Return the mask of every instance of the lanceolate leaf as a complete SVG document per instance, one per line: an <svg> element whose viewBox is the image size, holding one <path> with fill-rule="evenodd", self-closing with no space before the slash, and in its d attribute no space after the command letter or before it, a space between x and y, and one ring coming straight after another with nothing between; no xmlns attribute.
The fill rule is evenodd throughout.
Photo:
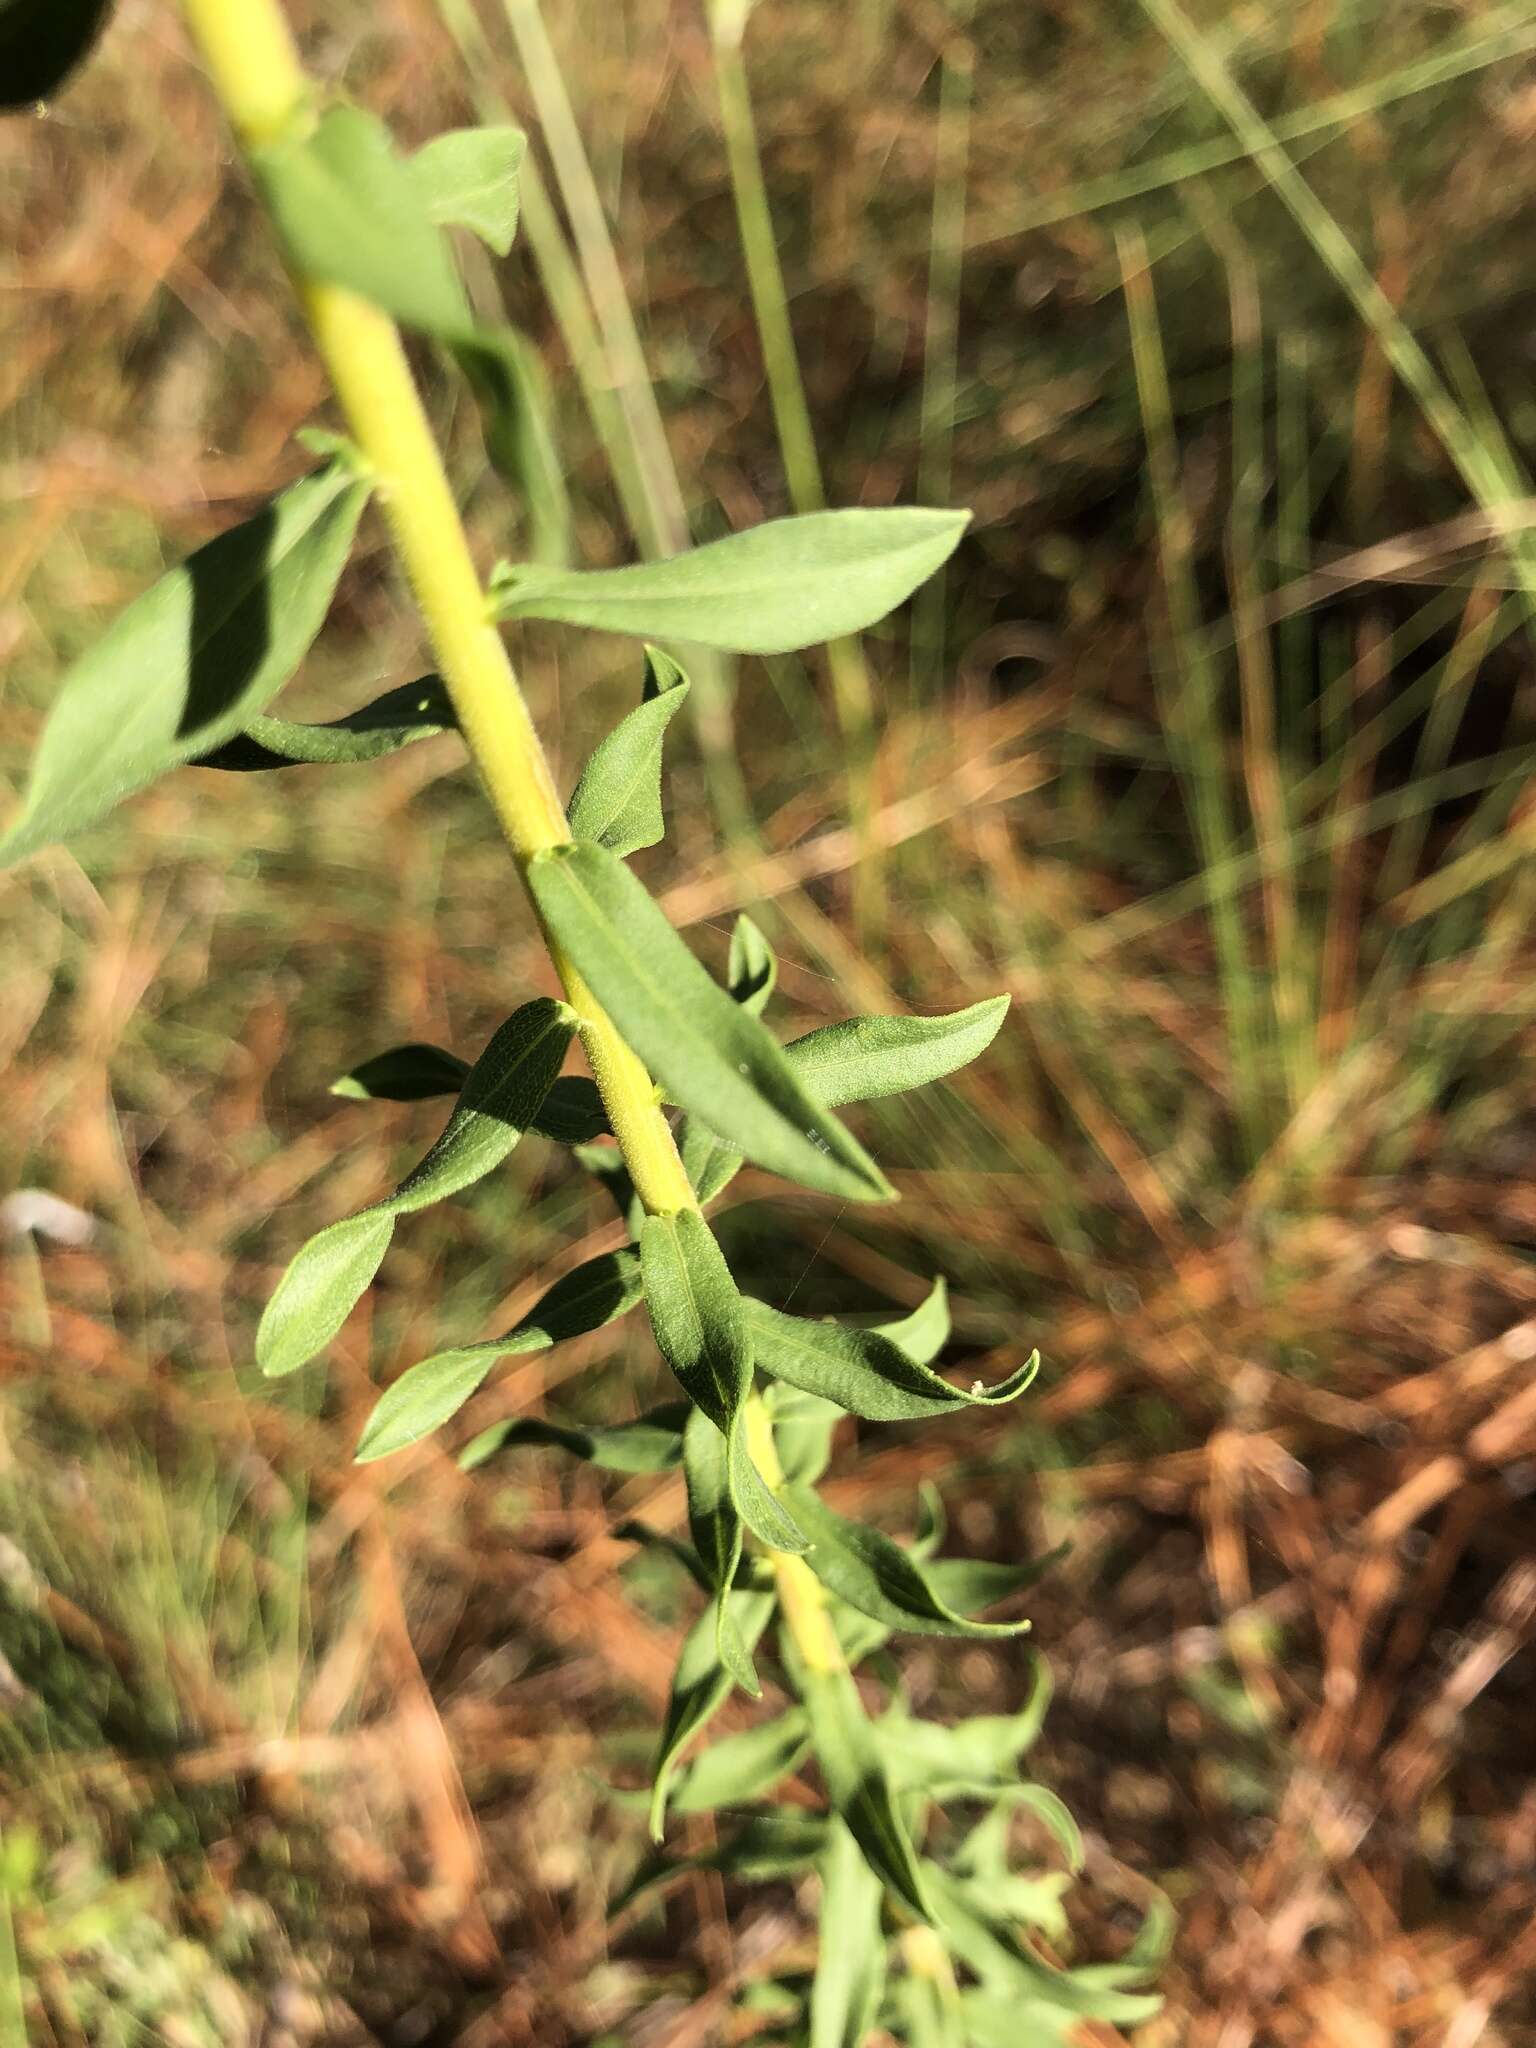
<svg viewBox="0 0 1536 2048"><path fill-rule="evenodd" d="M648 696L595 748L572 797L568 811L573 837L593 841L622 856L660 841L664 831L661 797L662 746L666 728L688 693L688 681L668 658L652 654L651 674L667 678L656 693Z"/></svg>
<svg viewBox="0 0 1536 2048"><path fill-rule="evenodd" d="M532 1353L605 1325L630 1310L641 1296L638 1262L632 1253L620 1250L589 1261L558 1280L515 1327L500 1337L436 1354L408 1369L382 1396L366 1425L356 1453L356 1462L367 1463L418 1442L455 1414L475 1392L501 1357Z"/></svg>
<svg viewBox="0 0 1536 2048"><path fill-rule="evenodd" d="M23 811L0 843L0 865L7 865L100 819L126 796L240 732L294 673L320 629L348 553L368 488L338 463L289 488L254 518L205 545L131 604L65 677L42 734Z"/></svg>
<svg viewBox="0 0 1536 2048"><path fill-rule="evenodd" d="M874 1421L903 1421L939 1415L967 1405L998 1405L1015 1399L1030 1384L1038 1367L1038 1353L1006 1379L987 1389L954 1387L879 1333L793 1317L747 1297L745 1304L747 1325L757 1365L773 1377L809 1393L821 1395L854 1414Z"/></svg>
<svg viewBox="0 0 1536 2048"><path fill-rule="evenodd" d="M751 1354L744 1330L743 1304L710 1228L694 1210L668 1216L647 1216L641 1225L640 1246L646 1298L658 1346L692 1400L724 1439L725 1482L733 1509L753 1532L773 1547L795 1552L805 1547L795 1523L766 1486L753 1463L745 1439L742 1408L751 1380Z"/></svg>
<svg viewBox="0 0 1536 2048"><path fill-rule="evenodd" d="M529 883L542 914L631 1045L673 1098L759 1164L812 1187L853 1200L889 1197L889 1185L857 1140L806 1091L765 1026L732 1000L696 960L641 883L615 856L592 844L574 844L536 855L528 866Z"/></svg>
<svg viewBox="0 0 1536 2048"><path fill-rule="evenodd" d="M931 1911L916 1853L890 1785L877 1739L849 1672L812 1673L791 1656L796 1686L807 1712L814 1747L831 1801L857 1843L868 1865L901 1903L921 1919L930 1919Z"/></svg>
<svg viewBox="0 0 1536 2048"><path fill-rule="evenodd" d="M977 1623L949 1607L934 1587L924 1566L878 1529L846 1519L827 1507L808 1485L791 1485L785 1489L785 1501L810 1540L808 1563L833 1594L893 1629L926 1634L984 1638L1017 1635L1029 1627L1027 1622Z"/></svg>
<svg viewBox="0 0 1536 2048"><path fill-rule="evenodd" d="M922 508L883 508L823 512L772 521L663 561L592 572L527 568L503 574L494 592L501 617L536 617L656 639L679 639L750 654L783 652L862 631L896 607L950 556L968 520L966 513Z"/></svg>
<svg viewBox="0 0 1536 2048"><path fill-rule="evenodd" d="M745 1331L742 1302L712 1231L696 1212L685 1211L672 1216L647 1216L640 1235L640 1254L647 1303L658 1346L689 1396L721 1433L727 1429L745 1397L751 1377L751 1354Z"/></svg>
<svg viewBox="0 0 1536 2048"><path fill-rule="evenodd" d="M875 2020L885 1983L887 1947L881 1923L882 1885L846 1825L834 1824L819 1863L822 1890L820 1950L810 2000L809 2048L863 2048Z"/></svg>
<svg viewBox="0 0 1536 2048"><path fill-rule="evenodd" d="M674 1678L654 1769L649 1821L652 1838L659 1841L663 1834L670 1783L682 1752L719 1709L732 1689L732 1678L718 1658L716 1613L711 1609L701 1616L684 1640ZM749 1653L767 1625L775 1603L772 1593L738 1592L729 1595L734 1626Z"/></svg>
<svg viewBox="0 0 1536 2048"><path fill-rule="evenodd" d="M526 149L526 137L514 126L491 126L454 130L436 137L412 155L407 165L429 218L439 226L467 227L500 256L508 255L515 236L519 209L518 177Z"/></svg>
<svg viewBox="0 0 1536 2048"><path fill-rule="evenodd" d="M193 766L245 772L301 765L341 765L370 762L456 727L455 716L440 677L429 675L393 690L335 721L311 724L263 716L249 720L240 734L196 759Z"/></svg>
<svg viewBox="0 0 1536 2048"><path fill-rule="evenodd" d="M457 1461L463 1470L472 1470L503 1450L526 1447L555 1447L601 1469L627 1474L660 1472L676 1468L682 1461L684 1424L694 1411L688 1403L676 1401L625 1423L588 1427L558 1423L544 1418L513 1418L493 1425L470 1442Z"/></svg>
<svg viewBox="0 0 1536 2048"><path fill-rule="evenodd" d="M978 1056L995 1036L1010 999L1003 995L942 1018L855 1018L821 1028L783 1046L784 1057L811 1094L827 1108L898 1093L942 1077ZM684 1125L682 1159L701 1205L706 1205L730 1182L742 1163L742 1153L712 1132L700 1119L691 1116ZM736 946L733 940L731 992L740 1002ZM773 984L771 975L765 990L747 1006L759 1010Z"/></svg>
<svg viewBox="0 0 1536 2048"><path fill-rule="evenodd" d="M0 0L0 108L22 108L51 97L92 47L110 12L111 0Z"/></svg>
<svg viewBox="0 0 1536 2048"><path fill-rule="evenodd" d="M669 1803L679 1813L713 1812L727 1806L742 1805L762 1795L799 1767L810 1749L810 1734L803 1709L793 1708L777 1718L728 1737L706 1749L679 1775Z"/></svg>
<svg viewBox="0 0 1536 2048"><path fill-rule="evenodd" d="M969 1063L988 1047L999 1029L1009 1003L1007 995L991 998L944 1017L857 1017L820 1028L784 1047L787 1055L812 1094L829 1107L891 1095L930 1083Z"/></svg>
<svg viewBox="0 0 1536 2048"><path fill-rule="evenodd" d="M743 1534L741 1519L730 1497L725 1435L702 1409L695 1408L684 1433L684 1465L690 1533L716 1598L716 1655L733 1680L755 1698L761 1690L752 1661L735 1624L729 1597L742 1558Z"/></svg>
<svg viewBox="0 0 1536 2048"><path fill-rule="evenodd" d="M443 1133L407 1179L388 1198L319 1232L292 1260L267 1306L257 1334L257 1359L268 1375L286 1374L303 1365L332 1339L377 1270L397 1218L455 1194L493 1170L516 1145L557 1074L576 1026L576 1014L563 1004L543 997L520 1008L494 1035L469 1075Z"/></svg>

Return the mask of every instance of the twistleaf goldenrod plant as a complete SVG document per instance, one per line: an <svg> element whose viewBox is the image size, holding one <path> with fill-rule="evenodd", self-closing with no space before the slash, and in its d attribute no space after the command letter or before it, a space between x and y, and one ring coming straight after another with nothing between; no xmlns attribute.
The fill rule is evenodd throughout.
<svg viewBox="0 0 1536 2048"><path fill-rule="evenodd" d="M891 1200L888 1181L839 1110L937 1080L984 1053L1004 1020L1003 996L942 1017L855 1017L783 1044L768 1022L776 962L756 925L738 920L723 986L696 959L626 860L663 836L662 746L689 682L658 641L772 653L859 633L903 601L951 554L967 520L948 509L825 510L772 522L663 561L591 572L565 567L546 548L482 586L402 347L402 328L439 345L479 398L490 456L530 503L535 533L562 529L560 487L537 399L538 373L518 335L477 319L457 270L450 230L468 230L503 252L515 234L522 137L506 127L450 133L407 156L377 118L307 78L278 0L182 0L186 19L268 214L348 427L313 472L146 591L63 679L19 814L0 845L7 863L90 825L125 797L186 762L238 773L367 761L456 728L484 785L564 993L522 1002L472 1062L428 1044L371 1052L335 1085L352 1098L452 1100L441 1135L393 1192L324 1228L294 1256L261 1317L256 1355L266 1374L291 1374L320 1356L375 1277L400 1221L479 1182L527 1140L565 1147L617 1200L631 1242L569 1272L508 1332L422 1359L387 1388L361 1433L359 1460L387 1458L446 1424L505 1358L558 1344L643 1309L680 1398L637 1418L579 1430L536 1419L506 1421L467 1446L466 1467L536 1447L622 1473L679 1470L686 1489L689 1542L673 1544L704 1601L681 1649L648 1797L656 1854L635 1876L629 1898L691 1866L664 1848L670 1816L716 1812L722 1823L701 1861L742 1880L819 1877L822 1943L789 2036L814 2048L853 2048L878 2026L916 2046L1064 2041L1084 2018L1130 2023L1148 2014L1157 1925L1119 1965L1063 1970L1042 1957L1030 1934L1062 1938L1062 1874L1019 1874L1010 1863L1011 1822L1027 1810L1076 1862L1081 1847L1060 1802L1019 1775L1046 1704L1043 1666L1021 1713L927 1724L853 1671L895 1633L993 1640L1028 1624L979 1618L1039 1568L940 1558L936 1508L909 1545L834 1512L817 1492L840 1416L903 1424L1013 1401L1031 1381L1033 1356L999 1384L956 1386L936 1367L950 1328L942 1280L915 1314L871 1326L804 1320L741 1293L707 1215L744 1161L847 1203ZM328 724L298 724L268 710L319 633L368 498L378 501L427 627L438 670ZM498 629L514 616L634 636L640 700L594 753L563 803ZM99 30L101 5L0 0L0 41L26 99L50 91ZM734 1690L764 1698L766 1671L785 1706L707 1748L699 1739ZM805 1767L819 1774L821 1806L774 1803L775 1788ZM591 1078L561 1072L578 1043Z"/></svg>

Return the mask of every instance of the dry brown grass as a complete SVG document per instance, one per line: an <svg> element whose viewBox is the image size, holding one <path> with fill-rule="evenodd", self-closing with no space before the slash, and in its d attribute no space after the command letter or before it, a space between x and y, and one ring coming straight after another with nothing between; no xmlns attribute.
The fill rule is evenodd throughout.
<svg viewBox="0 0 1536 2048"><path fill-rule="evenodd" d="M1380 664L1397 576L1426 569L1422 547L1362 561L1357 550L1456 510L1409 421L1373 440L1385 401L1343 315L1295 291L1349 371L1352 507L1320 489L1308 562L1271 579L1271 616L1344 592L1347 753L1320 918L1317 1062L1256 1162L1237 1156L1241 1104L1198 866L1176 821L1148 658L1164 627L1153 538L1135 503L1141 454L1109 223L1093 212L1015 233L1021 134L1037 199L1115 166L1113 111L1179 101L1149 33L1066 5L1040 17L1057 98L1031 74L1033 25L983 6L963 312L970 411L958 425L955 494L984 520L951 611L956 684L934 704L905 700L889 649L872 833L888 854L889 927L868 960L846 937L852 841L813 673L747 674L738 715L762 847L724 859L685 757L672 846L652 872L708 949L737 903L775 922L794 1017L964 1000L1003 978L1018 1019L1000 1055L931 1104L884 1119L908 1204L875 1227L792 1197L805 1270L771 1278L802 1307L916 1299L929 1269L952 1271L966 1365L1040 1342L1048 1369L1022 1414L845 1446L832 1498L901 1522L920 1480L940 1481L964 1542L1005 1556L1071 1541L1031 1609L1059 1689L1036 1771L1079 1815L1092 1853L1074 1914L1083 1955L1110 1956L1153 1882L1182 1913L1166 2006L1141 2048L1513 2048L1536 2037L1536 1773L1529 1733L1536 1613L1536 1213L1531 1178L1529 842L1495 824L1462 940L1370 994L1395 921L1372 894L1389 835L1345 814L1406 784L1371 722L1419 672ZM627 1327L516 1365L472 1404L453 1439L361 1471L349 1459L373 1387L453 1331L506 1322L551 1275L614 1239L606 1213L559 1165L522 1162L501 1196L421 1221L333 1352L326 1389L274 1397L245 1366L256 1310L295 1242L385 1180L431 1113L336 1104L323 1089L358 1053L411 1036L471 1045L544 970L448 739L348 779L184 776L141 799L78 859L61 851L4 880L5 1184L44 1184L100 1220L88 1248L13 1243L0 1266L4 1626L18 1730L0 1820L84 1835L124 1860L143 1811L193 1815L160 1913L210 1940L237 1905L268 1898L276 1930L230 1967L251 2041L688 2044L751 2038L768 2020L731 2004L738 1988L808 1958L808 1925L787 1895L727 1900L712 1878L610 1931L602 1907L636 1840L594 1774L636 1783L678 1634L675 1588L634 1571L618 1520L678 1521L672 1482L607 1485L536 1462L464 1476L448 1452L502 1413L639 1405L659 1371ZM55 114L0 130L7 227L0 637L13 673L7 765L20 762L56 669L152 571L294 473L293 435L325 398L168 6L141 0ZM942 8L867 9L887 62L858 73L822 9L774 0L760 34L772 182L785 197L800 330L836 498L899 496L915 468L935 51L954 33ZM618 195L681 472L734 525L781 509L708 110L707 46L689 10L570 10L600 174ZM1488 335L1528 283L1528 200L1504 169L1529 78L1513 63L1395 155L1372 116L1317 167L1323 188L1383 233L1445 179L1404 298ZM1182 490L1202 562L1225 543L1223 344L1187 294L1226 312L1220 273L1166 193L1151 218L1176 381L1187 385ZM420 136L463 112L452 54L425 0L311 14L319 59ZM420 649L373 533L301 695L334 706L408 672ZM524 670L569 767L630 684L621 655L529 637ZM1444 633L1488 693L1487 750L1529 734L1528 659L1480 641L1500 564L1487 553ZM980 1647L900 1660L918 1705L1005 1706L1024 1684L1018 1659ZM1256 26L1277 72L1319 98L1340 84L1327 6ZM47 1640L63 1674L111 1710L29 1747L27 1647ZM565 399L583 546L596 558L624 547L599 455ZM86 2039L54 1962L36 1969L38 2040ZM1420 886L1465 813L1424 795ZM745 1175L725 1229L749 1261L762 1184ZM1267 295L1301 260L1257 230ZM177 1556L208 1551L196 1598L175 1591ZM488 556L500 542L492 493L470 497ZM1485 372L1498 400L1518 354L1494 347Z"/></svg>

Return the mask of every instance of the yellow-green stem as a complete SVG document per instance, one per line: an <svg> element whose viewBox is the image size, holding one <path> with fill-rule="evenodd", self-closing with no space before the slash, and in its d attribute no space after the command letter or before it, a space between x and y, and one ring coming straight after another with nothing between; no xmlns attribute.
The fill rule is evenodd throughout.
<svg viewBox="0 0 1536 2048"><path fill-rule="evenodd" d="M487 602L449 484L394 322L370 303L329 283L301 277L295 279L315 341L331 376L351 434L371 466L378 497L420 609L459 724L521 874L534 853L570 840L569 829L545 754ZM311 90L279 0L183 0L185 14L231 123L243 144L254 147L281 133L311 102ZM639 1198L652 1213L697 1205L650 1078L552 936L546 932L550 953L580 1023L583 1044Z"/></svg>
<svg viewBox="0 0 1536 2048"><path fill-rule="evenodd" d="M451 490L394 322L364 299L330 284L299 276L295 281L316 343L332 379L350 432L370 465L377 494L420 609L463 735L524 880L529 858L570 839L569 827L545 755L500 634L494 626ZM310 105L311 91L279 0L183 0L183 10L231 124L246 147L272 140ZM580 1019L583 1045L637 1193L651 1214L698 1206L650 1077L546 927L544 937L570 1002ZM843 1661L819 1582L799 1558L772 1553L784 1615L805 1661L814 1670L837 1669ZM771 1421L760 1397L753 1395L748 1417L754 1453L767 1484L782 1484Z"/></svg>

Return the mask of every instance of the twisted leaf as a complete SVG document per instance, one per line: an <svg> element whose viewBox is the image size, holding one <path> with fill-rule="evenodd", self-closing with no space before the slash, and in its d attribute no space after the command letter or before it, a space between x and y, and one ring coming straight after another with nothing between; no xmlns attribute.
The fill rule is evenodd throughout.
<svg viewBox="0 0 1536 2048"><path fill-rule="evenodd" d="M572 836L599 843L620 857L660 841L665 828L661 805L662 749L666 728L688 694L688 681L676 664L658 650L647 648L649 688L641 704L597 745L573 794L568 810Z"/></svg>
<svg viewBox="0 0 1536 2048"><path fill-rule="evenodd" d="M898 1631L985 1639L1017 1635L1028 1628L1028 1622L986 1623L972 1620L950 1607L940 1595L927 1568L879 1529L846 1519L827 1507L809 1486L791 1484L784 1489L786 1503L811 1542L808 1559L812 1570L833 1593L870 1617Z"/></svg>
<svg viewBox="0 0 1536 2048"><path fill-rule="evenodd" d="M437 225L467 227L500 256L507 256L515 238L519 209L518 177L526 149L526 137L516 127L494 125L450 131L433 139L409 157L408 168L429 218Z"/></svg>
<svg viewBox="0 0 1536 2048"><path fill-rule="evenodd" d="M420 1041L394 1047L361 1063L331 1084L330 1093L351 1099L411 1101L458 1093L469 1070L468 1064L447 1050ZM529 1130L575 1148L608 1131L607 1116L595 1083L585 1075L557 1077L529 1125Z"/></svg>
<svg viewBox="0 0 1536 2048"><path fill-rule="evenodd" d="M523 488L538 515L539 553L559 558L567 509L538 394L538 378L526 343L509 329L478 325L424 188L431 176L397 154L386 126L362 109L343 105L327 109L310 135L286 137L251 151L251 165L294 268L303 275L343 285L449 349L470 380L486 414L486 447L498 469Z"/></svg>
<svg viewBox="0 0 1536 2048"><path fill-rule="evenodd" d="M1035 1353L1017 1371L988 1389L954 1387L880 1333L789 1316L749 1297L745 1299L746 1323L756 1363L769 1375L801 1390L835 1401L839 1407L871 1421L903 1421L943 1414L964 1406L994 1406L1013 1400L1031 1383L1039 1364Z"/></svg>
<svg viewBox="0 0 1536 2048"><path fill-rule="evenodd" d="M251 719L235 737L195 759L193 765L220 770L246 772L300 765L343 765L373 761L456 727L456 719L441 678L429 675L395 689L335 721L313 724L262 716Z"/></svg>
<svg viewBox="0 0 1536 2048"><path fill-rule="evenodd" d="M575 1013L563 1004L543 997L521 1007L494 1035L467 1078L445 1130L411 1174L387 1198L317 1233L292 1260L268 1303L257 1333L257 1358L267 1375L281 1375L301 1367L332 1339L378 1269L397 1218L455 1194L493 1170L517 1144L559 1070L577 1023Z"/></svg>

